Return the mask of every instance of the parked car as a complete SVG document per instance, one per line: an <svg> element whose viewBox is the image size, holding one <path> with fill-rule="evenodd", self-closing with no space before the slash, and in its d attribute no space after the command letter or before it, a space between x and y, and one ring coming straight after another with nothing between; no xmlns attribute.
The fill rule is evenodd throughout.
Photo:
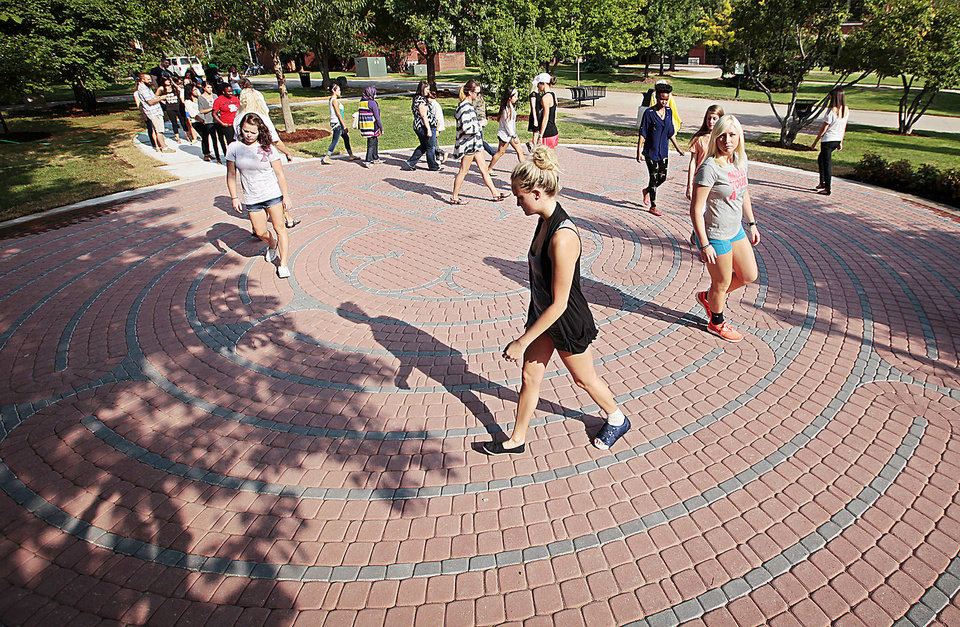
<svg viewBox="0 0 960 627"><path fill-rule="evenodd" d="M169 70L177 75L181 77L185 76L187 69L192 67L198 76L204 76L204 71L203 66L197 57L193 56L169 56L170 65Z"/></svg>

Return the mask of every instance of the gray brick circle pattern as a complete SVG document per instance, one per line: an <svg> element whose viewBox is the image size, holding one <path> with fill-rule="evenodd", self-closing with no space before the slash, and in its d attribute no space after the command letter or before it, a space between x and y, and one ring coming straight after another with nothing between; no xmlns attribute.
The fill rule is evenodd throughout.
<svg viewBox="0 0 960 627"><path fill-rule="evenodd" d="M221 181L192 184L127 201L118 211L59 228L0 241L0 577L0 623L152 623L179 617L192 623L321 624L682 624L951 624L960 620L960 456L954 433L960 414L958 220L947 213L877 190L838 180L829 200L809 193L810 174L762 164L751 165L751 188L762 232L759 281L728 301L728 316L748 337L734 346L709 335L693 294L709 281L691 246L683 190L685 165L673 164L660 198L667 215L654 219L637 202L646 179L626 149L566 145L558 152L564 168L562 202L578 223L583 243L583 286L601 331L593 350L598 370L636 426L609 452L589 445L601 413L555 360L549 364L526 455L504 460L480 455L474 445L512 429L521 372L498 359L503 346L521 331L527 304L525 253L534 224L512 204L487 202L472 176L465 185L466 208L442 203L454 175L303 163L287 171L301 225L291 232L293 278L279 281L243 221L231 213Z"/></svg>

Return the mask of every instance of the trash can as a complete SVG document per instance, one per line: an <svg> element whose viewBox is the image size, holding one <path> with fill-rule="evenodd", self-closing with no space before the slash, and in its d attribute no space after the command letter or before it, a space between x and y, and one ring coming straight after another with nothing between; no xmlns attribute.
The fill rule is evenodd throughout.
<svg viewBox="0 0 960 627"><path fill-rule="evenodd" d="M800 120L802 120L810 116L816 101L812 100L808 100L798 99L795 103L793 113L794 117Z"/></svg>
<svg viewBox="0 0 960 627"><path fill-rule="evenodd" d="M309 88L311 85L311 81L310 72L306 71L299 72L299 77L301 84L302 88Z"/></svg>

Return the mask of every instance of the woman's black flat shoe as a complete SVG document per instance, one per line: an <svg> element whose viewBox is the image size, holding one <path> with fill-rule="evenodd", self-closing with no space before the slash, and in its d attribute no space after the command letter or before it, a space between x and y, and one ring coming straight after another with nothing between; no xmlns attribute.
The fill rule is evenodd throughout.
<svg viewBox="0 0 960 627"><path fill-rule="evenodd" d="M516 454L525 452L525 443L512 448L505 448L502 442L484 442L481 446L484 451L485 452L490 455L507 454Z"/></svg>
<svg viewBox="0 0 960 627"><path fill-rule="evenodd" d="M300 224L302 220L296 219L295 219L291 222L286 222L285 224L286 228L293 228Z"/></svg>

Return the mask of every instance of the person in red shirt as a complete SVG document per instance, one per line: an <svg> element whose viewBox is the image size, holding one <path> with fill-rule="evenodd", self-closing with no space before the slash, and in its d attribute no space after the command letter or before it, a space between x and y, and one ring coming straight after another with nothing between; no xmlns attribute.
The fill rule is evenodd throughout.
<svg viewBox="0 0 960 627"><path fill-rule="evenodd" d="M218 136L228 145L234 141L234 129L233 124L236 116L240 109L241 103L227 84L220 87L220 94L215 100L213 104L212 114L217 124L217 128Z"/></svg>

